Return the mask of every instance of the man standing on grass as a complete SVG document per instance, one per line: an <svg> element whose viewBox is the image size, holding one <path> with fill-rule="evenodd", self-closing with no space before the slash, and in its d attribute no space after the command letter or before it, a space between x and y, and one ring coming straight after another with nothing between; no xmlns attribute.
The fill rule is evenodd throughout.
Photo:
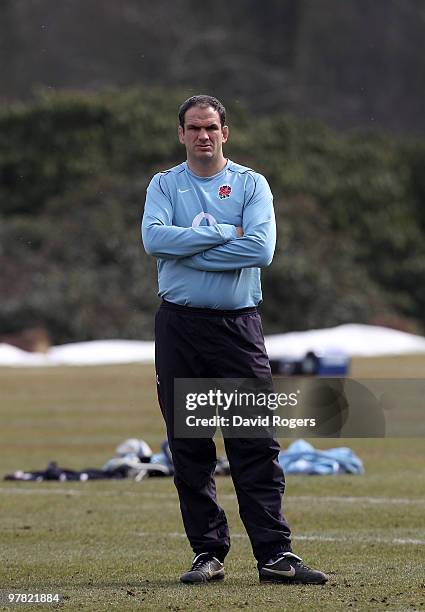
<svg viewBox="0 0 425 612"><path fill-rule="evenodd" d="M224 560L230 548L230 537L225 513L217 502L214 478L216 451L212 438L188 439L174 437L174 380L180 378L272 378L265 348L260 316L256 308L261 300L260 268L270 264L274 253L276 235L272 195L266 179L261 175L223 157L223 145L227 142L229 130L225 123L225 108L216 98L201 95L189 98L179 108L178 138L186 149L187 161L153 177L148 187L142 226L142 238L147 253L157 258L159 293L163 300L155 319L157 390L174 464L176 486L186 533L195 555L191 569L180 578L183 583L203 583L224 578ZM225 446L239 505L240 515L250 539L262 582L324 584L327 580L326 574L307 567L291 550L290 529L280 510L284 488L284 476L278 462L279 444L272 438L225 438Z"/></svg>

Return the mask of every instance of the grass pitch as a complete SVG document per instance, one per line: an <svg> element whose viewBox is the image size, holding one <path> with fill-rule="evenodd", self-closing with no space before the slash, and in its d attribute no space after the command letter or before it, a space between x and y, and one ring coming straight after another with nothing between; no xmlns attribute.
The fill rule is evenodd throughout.
<svg viewBox="0 0 425 612"><path fill-rule="evenodd" d="M231 478L218 478L218 496L227 514L233 538L224 582L195 588L179 584L178 577L190 564L192 555L183 533L177 499L171 479L152 479L141 482L33 483L0 482L0 593L61 593L65 598L59 606L66 610L237 610L425 610L425 462L424 439L312 440L318 448L349 444L365 462L366 475L326 477L288 476L284 510L294 533L294 550L309 564L328 572L331 581L324 586L259 585L253 557L239 518ZM156 400L152 367L133 365L83 368L0 369L1 475L20 469L43 469L51 459L68 468L101 467L113 454L117 444L130 436L145 438L156 452L165 434ZM423 357L353 361L353 376L423 376L425 361ZM55 606L25 604L24 609L51 609ZM9 609L3 600L0 609Z"/></svg>

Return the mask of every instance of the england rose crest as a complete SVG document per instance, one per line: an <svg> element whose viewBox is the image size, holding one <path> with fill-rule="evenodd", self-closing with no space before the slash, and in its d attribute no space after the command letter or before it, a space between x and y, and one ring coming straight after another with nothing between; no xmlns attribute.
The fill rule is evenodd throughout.
<svg viewBox="0 0 425 612"><path fill-rule="evenodd" d="M218 192L218 196L220 199L224 199L229 197L232 190L231 186L227 185L222 185L221 187L220 185Z"/></svg>

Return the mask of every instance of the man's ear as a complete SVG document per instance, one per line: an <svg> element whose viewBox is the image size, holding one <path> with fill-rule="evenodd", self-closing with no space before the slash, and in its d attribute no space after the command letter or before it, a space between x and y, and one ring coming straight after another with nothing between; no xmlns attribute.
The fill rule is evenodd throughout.
<svg viewBox="0 0 425 612"><path fill-rule="evenodd" d="M227 141L229 136L229 129L227 125L223 126L222 131L223 140L222 141L224 145Z"/></svg>
<svg viewBox="0 0 425 612"><path fill-rule="evenodd" d="M178 129L178 137L181 144L185 144L184 141L184 129L179 124Z"/></svg>

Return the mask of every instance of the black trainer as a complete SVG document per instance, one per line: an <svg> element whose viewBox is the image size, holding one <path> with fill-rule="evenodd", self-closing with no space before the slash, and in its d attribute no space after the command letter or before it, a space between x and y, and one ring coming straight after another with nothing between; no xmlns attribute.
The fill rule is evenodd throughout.
<svg viewBox="0 0 425 612"><path fill-rule="evenodd" d="M206 552L197 555L193 560L191 569L180 577L180 581L186 584L193 584L206 583L210 581L224 579L224 564L221 562L210 553Z"/></svg>
<svg viewBox="0 0 425 612"><path fill-rule="evenodd" d="M324 573L304 565L301 558L291 552L284 552L277 555L272 559L267 562L264 566L259 569L259 574L260 582L271 583L302 584L323 584L328 581L328 577Z"/></svg>

